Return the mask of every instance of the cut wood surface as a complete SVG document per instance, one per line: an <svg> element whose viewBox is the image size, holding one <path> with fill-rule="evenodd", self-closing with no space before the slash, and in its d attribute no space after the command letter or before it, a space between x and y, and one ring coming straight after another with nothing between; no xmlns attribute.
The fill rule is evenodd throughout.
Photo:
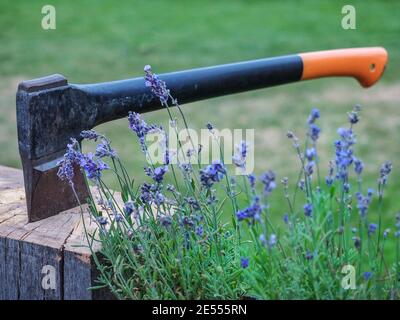
<svg viewBox="0 0 400 320"><path fill-rule="evenodd" d="M94 285L97 274L90 251L87 247L87 241L85 236L80 208L75 208L37 222L27 223L27 216L22 171L17 169L0 166L0 299L32 299L36 300L49 299L100 299L112 297L104 290L88 290L89 287ZM91 231L96 226L89 220L89 213L85 212L85 224ZM42 281L47 281L47 285L43 285ZM55 288L48 287L55 283Z"/></svg>

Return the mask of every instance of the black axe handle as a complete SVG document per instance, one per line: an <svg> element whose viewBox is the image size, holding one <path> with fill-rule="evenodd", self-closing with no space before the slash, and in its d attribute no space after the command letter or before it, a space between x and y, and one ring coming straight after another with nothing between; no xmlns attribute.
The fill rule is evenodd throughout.
<svg viewBox="0 0 400 320"><path fill-rule="evenodd" d="M387 54L384 48L361 48L332 50L291 55L243 62L195 69L159 75L159 78L165 81L173 96L182 104L235 93L290 83L302 80L333 76L346 76L355 77L363 86L368 87L375 83L382 76L387 60ZM157 98L152 95L149 89L145 87L143 78L137 78L126 80L86 85L71 85L75 88L86 93L88 97L97 101L99 107L95 125L126 116L128 111L147 112L162 108Z"/></svg>

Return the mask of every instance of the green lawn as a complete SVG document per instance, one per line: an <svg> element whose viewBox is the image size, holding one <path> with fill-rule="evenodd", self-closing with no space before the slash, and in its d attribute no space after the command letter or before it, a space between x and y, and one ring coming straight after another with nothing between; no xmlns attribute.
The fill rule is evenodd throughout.
<svg viewBox="0 0 400 320"><path fill-rule="evenodd" d="M209 121L222 128L254 128L256 135L255 149L257 173L270 168L276 169L279 177L286 175L293 181L297 175L296 158L284 134L289 128L302 135L306 116L312 106L320 107L322 115L321 162L324 169L332 154L332 144L338 126L345 124L347 113L356 102L364 105L362 121L358 128L359 136L357 150L366 164L365 186L374 186L381 162L388 158L393 161L394 172L389 183L388 199L385 203L385 222L392 225L395 211L400 210L400 109L400 84L398 71L400 67L400 18L400 1L351 1L357 11L357 30L345 30L341 28L341 9L346 1L194 1L89 1L50 1L57 9L57 30L44 32L41 28L41 7L49 2L26 0L17 1L1 0L0 8L0 164L20 167L16 139L15 108L15 94L18 81L60 72L72 83L95 82L140 76L144 65L150 63L156 72L162 72L313 50L366 46L384 46L389 52L390 62L382 82L370 89L364 90L352 79L329 79L296 84L194 103L185 107L191 127L202 128ZM141 157L123 119L97 128L109 136L134 175L143 178ZM145 116L148 121L166 123L166 112L161 110ZM275 207L277 217L283 214L279 201Z"/></svg>

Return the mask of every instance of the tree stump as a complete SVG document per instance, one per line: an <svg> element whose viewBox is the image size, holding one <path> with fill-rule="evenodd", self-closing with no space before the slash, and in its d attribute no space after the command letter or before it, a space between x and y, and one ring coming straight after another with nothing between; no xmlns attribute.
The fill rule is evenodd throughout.
<svg viewBox="0 0 400 320"><path fill-rule="evenodd" d="M92 290L87 289L94 285L98 274L91 254L88 248L82 221L82 215L79 207L65 211L59 214L37 222L27 223L27 216L22 171L15 169L0 166L0 300L78 300L107 299L113 297L106 289ZM87 227L92 230L95 226L86 212L85 220Z"/></svg>

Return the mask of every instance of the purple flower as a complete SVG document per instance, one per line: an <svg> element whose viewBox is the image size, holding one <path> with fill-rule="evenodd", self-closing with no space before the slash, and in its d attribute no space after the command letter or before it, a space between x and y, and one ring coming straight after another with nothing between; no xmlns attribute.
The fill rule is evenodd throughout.
<svg viewBox="0 0 400 320"><path fill-rule="evenodd" d="M64 155L63 159L58 163L59 167L58 174L57 172L58 177L62 180L67 180L69 184L73 186L74 169L73 165L75 163L79 165L80 160L83 156L79 150L79 142L75 139L71 138L71 143L67 144L67 151Z"/></svg>
<svg viewBox="0 0 400 320"><path fill-rule="evenodd" d="M184 200L189 204L190 208L194 210L195 211L199 211L201 209L200 205L196 199L192 197L186 197Z"/></svg>
<svg viewBox="0 0 400 320"><path fill-rule="evenodd" d="M312 161L308 162L305 166L305 171L308 176L311 176L313 174L314 170L314 165L315 165L314 161Z"/></svg>
<svg viewBox="0 0 400 320"><path fill-rule="evenodd" d="M362 172L364 167L363 163L360 159L356 158L354 158L354 168L355 172L357 175L361 175Z"/></svg>
<svg viewBox="0 0 400 320"><path fill-rule="evenodd" d="M255 175L253 174L249 174L248 177L249 183L252 190L254 190L255 189L256 179Z"/></svg>
<svg viewBox="0 0 400 320"><path fill-rule="evenodd" d="M390 229L385 229L383 235L384 238L386 239L388 236L390 232Z"/></svg>
<svg viewBox="0 0 400 320"><path fill-rule="evenodd" d="M163 181L164 175L168 170L168 167L166 166L161 166L154 169L152 177L157 183L161 183Z"/></svg>
<svg viewBox="0 0 400 320"><path fill-rule="evenodd" d="M124 217L120 214L119 213L115 214L114 218L115 222L120 223L118 222L122 222L123 218Z"/></svg>
<svg viewBox="0 0 400 320"><path fill-rule="evenodd" d="M333 184L333 180L334 181L332 176L326 176L325 180L327 185L330 186Z"/></svg>
<svg viewBox="0 0 400 320"><path fill-rule="evenodd" d="M84 139L88 140L92 140L96 141L102 136L94 130L83 130L80 134L80 136Z"/></svg>
<svg viewBox="0 0 400 320"><path fill-rule="evenodd" d="M271 234L270 236L268 246L269 244L269 248L271 248L275 246L277 242L277 238L275 234Z"/></svg>
<svg viewBox="0 0 400 320"><path fill-rule="evenodd" d="M372 276L372 272L366 271L368 272L363 273L365 274L363 275L365 280L368 281Z"/></svg>
<svg viewBox="0 0 400 320"><path fill-rule="evenodd" d="M370 235L374 233L375 233L376 229L377 229L378 225L374 223L370 223L368 227L368 234Z"/></svg>
<svg viewBox="0 0 400 320"><path fill-rule="evenodd" d="M153 198L152 194L154 189L153 185L151 185L145 182L140 188L140 198L142 202L147 204L151 203L151 202Z"/></svg>
<svg viewBox="0 0 400 320"><path fill-rule="evenodd" d="M303 210L304 208L304 213L306 217L311 217L312 215L313 210L313 206L312 203L308 203L304 205Z"/></svg>
<svg viewBox="0 0 400 320"><path fill-rule="evenodd" d="M343 128L339 128L337 131L337 132L342 139L342 141L346 143L347 145L351 145L355 144L355 139L352 128L347 129Z"/></svg>
<svg viewBox="0 0 400 320"><path fill-rule="evenodd" d="M240 155L242 158L246 158L247 155L248 145L246 141L241 141L239 148L240 154Z"/></svg>
<svg viewBox="0 0 400 320"><path fill-rule="evenodd" d="M238 167L244 169L246 164L246 158L248 150L248 143L247 145L246 141L241 141L240 145L236 146L236 152L234 156L232 158L233 164L234 164Z"/></svg>
<svg viewBox="0 0 400 320"><path fill-rule="evenodd" d="M321 130L317 125L313 123L314 124L310 124L309 129L309 133L308 133L310 137L314 142L318 140Z"/></svg>
<svg viewBox="0 0 400 320"><path fill-rule="evenodd" d="M245 210L240 210L236 212L236 214L238 221L242 221L246 219L247 218L247 214Z"/></svg>
<svg viewBox="0 0 400 320"><path fill-rule="evenodd" d="M360 238L356 237L352 237L353 242L354 240L354 245L356 249L359 249L361 245L361 241Z"/></svg>
<svg viewBox="0 0 400 320"><path fill-rule="evenodd" d="M308 161L312 161L315 156L316 156L316 152L315 148L310 148L308 149L307 149L305 154Z"/></svg>
<svg viewBox="0 0 400 320"><path fill-rule="evenodd" d="M151 177L153 175L153 171L151 167L144 167L144 171L147 176Z"/></svg>
<svg viewBox="0 0 400 320"><path fill-rule="evenodd" d="M165 165L169 165L170 163L170 152L168 148L168 142L166 145L166 149L164 155L164 163Z"/></svg>
<svg viewBox="0 0 400 320"><path fill-rule="evenodd" d="M358 121L359 123L359 117L357 112L355 111L353 111L348 114L348 119L350 123L351 125L352 123L352 125L357 123Z"/></svg>
<svg viewBox="0 0 400 320"><path fill-rule="evenodd" d="M92 140L97 141L101 135L94 130L85 130L81 132L80 135L83 139L90 140Z"/></svg>
<svg viewBox="0 0 400 320"><path fill-rule="evenodd" d="M284 213L283 220L285 223L285 224L289 224L289 215L286 213L285 215Z"/></svg>
<svg viewBox="0 0 400 320"><path fill-rule="evenodd" d="M180 221L182 225L186 227L190 227L190 228L194 226L194 222L192 218L188 216L184 216L181 220L182 221Z"/></svg>
<svg viewBox="0 0 400 320"><path fill-rule="evenodd" d="M80 159L80 165L85 171L88 178L92 180L97 180L101 177L102 171L109 169L108 165L98 158L97 162L94 158L94 155L91 153L87 153L89 154L83 155Z"/></svg>
<svg viewBox="0 0 400 320"><path fill-rule="evenodd" d="M249 266L249 259L244 257L241 257L241 268L245 269L246 268Z"/></svg>
<svg viewBox="0 0 400 320"><path fill-rule="evenodd" d="M275 175L276 174L272 171L268 171L266 172L260 176L260 180L264 186L264 195L267 196L276 188Z"/></svg>
<svg viewBox="0 0 400 320"><path fill-rule="evenodd" d="M159 98L162 105L166 105L168 101L169 95L169 91L166 86L165 82L158 78L157 74L152 73L151 66L147 64L144 68L145 76L145 85L151 89L152 93L156 95Z"/></svg>
<svg viewBox="0 0 400 320"><path fill-rule="evenodd" d="M168 191L172 193L176 193L176 189L174 185L168 184L166 187Z"/></svg>
<svg viewBox="0 0 400 320"><path fill-rule="evenodd" d="M305 256L307 260L312 260L314 258L314 254L312 252L308 251L307 251Z"/></svg>
<svg viewBox="0 0 400 320"><path fill-rule="evenodd" d="M179 164L179 167L186 176L191 174L193 170L192 164L190 163L183 163Z"/></svg>
<svg viewBox="0 0 400 320"><path fill-rule="evenodd" d="M392 163L389 161L385 161L382 165L380 171L380 183L383 185L385 185L387 182L388 177L392 170Z"/></svg>
<svg viewBox="0 0 400 320"><path fill-rule="evenodd" d="M374 190L371 188L370 187L367 191L367 195L368 197L372 197L374 193Z"/></svg>
<svg viewBox="0 0 400 320"><path fill-rule="evenodd" d="M111 148L110 144L107 140L103 139L102 142L97 145L95 155L96 156L100 158L106 157L115 158L117 155L115 151Z"/></svg>
<svg viewBox="0 0 400 320"><path fill-rule="evenodd" d="M58 163L59 167L57 174L57 175L61 180L65 180L68 181L69 184L73 186L73 182L74 172L73 162L69 160L65 159L64 159Z"/></svg>
<svg viewBox="0 0 400 320"><path fill-rule="evenodd" d="M145 138L147 134L158 127L154 125L149 125L141 118L140 114L133 112L129 112L128 117L129 126L132 131L136 134L138 138L143 152L145 152L147 149L145 142Z"/></svg>
<svg viewBox="0 0 400 320"><path fill-rule="evenodd" d="M320 119L320 113L319 109L315 108L314 107L311 111L311 112L308 118L307 123L310 125L314 123L319 117Z"/></svg>
<svg viewBox="0 0 400 320"><path fill-rule="evenodd" d="M261 234L259 237L259 239L261 243L261 244L265 246L267 243L267 242L266 238L264 234Z"/></svg>
<svg viewBox="0 0 400 320"><path fill-rule="evenodd" d="M337 178L342 180L344 184L348 179L348 169L352 164L354 160L353 151L352 147L355 143L355 139L351 128L349 129L339 128L338 133L341 139L335 142L335 160L337 171Z"/></svg>
<svg viewBox="0 0 400 320"><path fill-rule="evenodd" d="M102 216L100 216L96 218L97 222L101 225L99 226L104 226L108 224L107 218Z"/></svg>
<svg viewBox="0 0 400 320"><path fill-rule="evenodd" d="M249 223L254 223L255 220L260 220L260 215L262 211L262 207L261 206L259 197L255 196L250 206L242 210L239 210L236 214L238 221L248 220Z"/></svg>
<svg viewBox="0 0 400 320"><path fill-rule="evenodd" d="M356 193L357 203L357 208L361 217L363 218L366 217L373 193L373 189L369 189L367 195L365 196L363 196L360 192Z"/></svg>
<svg viewBox="0 0 400 320"><path fill-rule="evenodd" d="M334 166L333 161L329 161L329 172L327 177L326 175L326 182L328 186L331 186L333 184L334 180L333 174L334 172Z"/></svg>
<svg viewBox="0 0 400 320"><path fill-rule="evenodd" d="M196 235L200 237L202 237L204 232L204 230L202 226L198 226L197 228L196 226Z"/></svg>
<svg viewBox="0 0 400 320"><path fill-rule="evenodd" d="M127 216L129 216L133 213L135 209L135 204L131 201L129 201L124 204L124 211Z"/></svg>
<svg viewBox="0 0 400 320"><path fill-rule="evenodd" d="M157 190L154 195L154 199L153 199L155 204L159 205L158 206L163 204L165 202L165 198L163 194L159 191Z"/></svg>
<svg viewBox="0 0 400 320"><path fill-rule="evenodd" d="M200 180L202 185L207 188L212 188L213 184L222 180L226 173L226 169L222 162L219 160L214 160L211 165L209 165L201 170L200 171Z"/></svg>
<svg viewBox="0 0 400 320"><path fill-rule="evenodd" d="M305 191L305 183L304 179L301 179L298 184L297 186L301 189L299 190Z"/></svg>

